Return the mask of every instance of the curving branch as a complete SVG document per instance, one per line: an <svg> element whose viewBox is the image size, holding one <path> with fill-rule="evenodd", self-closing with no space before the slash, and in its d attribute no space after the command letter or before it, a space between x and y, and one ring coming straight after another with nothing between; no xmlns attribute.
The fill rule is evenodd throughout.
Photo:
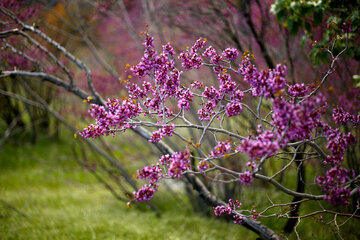
<svg viewBox="0 0 360 240"><path fill-rule="evenodd" d="M28 31L32 32L40 37L48 43L52 45L52 46L63 54L80 68L86 72L86 74L88 86L92 94L97 101L100 102L104 103L104 101L95 89L93 85L92 79L92 75L90 70L84 63L69 52L62 46L57 42L52 39L45 34L34 26L30 26L24 23L20 20L10 11L5 8L0 6L0 12L11 18L14 22L20 25L24 31ZM17 33L24 35L23 31L18 30L14 32Z"/></svg>

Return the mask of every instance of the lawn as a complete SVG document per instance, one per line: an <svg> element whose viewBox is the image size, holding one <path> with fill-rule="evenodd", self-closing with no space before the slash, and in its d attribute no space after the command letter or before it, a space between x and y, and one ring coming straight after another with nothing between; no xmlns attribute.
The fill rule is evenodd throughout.
<svg viewBox="0 0 360 240"><path fill-rule="evenodd" d="M179 205L165 192L159 194L153 201L161 207L162 213L160 217L143 205L127 208L126 204L115 199L95 178L92 174L75 163L69 143L55 140L43 139L35 145L26 144L19 146L4 146L0 153L0 239L106 239L238 239L255 239L255 235L239 226L213 218L203 217L193 214L190 210Z"/></svg>

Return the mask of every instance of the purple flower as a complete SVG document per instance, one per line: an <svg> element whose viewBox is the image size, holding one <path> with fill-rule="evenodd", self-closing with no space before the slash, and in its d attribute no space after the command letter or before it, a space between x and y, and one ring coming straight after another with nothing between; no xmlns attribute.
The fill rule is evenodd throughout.
<svg viewBox="0 0 360 240"><path fill-rule="evenodd" d="M197 167L200 172L202 172L209 168L209 163L208 165L207 161L203 160L204 161L200 161L199 166Z"/></svg>
<svg viewBox="0 0 360 240"><path fill-rule="evenodd" d="M185 110L189 110L190 108L190 102L193 101L193 93L188 89L180 89L177 94L178 102L178 107L179 109L183 108Z"/></svg>
<svg viewBox="0 0 360 240"><path fill-rule="evenodd" d="M126 87L131 98L136 99L145 97L145 94L144 93L138 85L133 83L128 83L126 86Z"/></svg>
<svg viewBox="0 0 360 240"><path fill-rule="evenodd" d="M289 87L288 91L291 96L296 97L301 97L305 96L305 95L309 90L308 86L307 88L303 83L301 84L296 84Z"/></svg>
<svg viewBox="0 0 360 240"><path fill-rule="evenodd" d="M234 101L227 103L227 104L225 108L226 115L229 117L233 116L238 115L241 113L242 109L241 103L240 103L236 101Z"/></svg>
<svg viewBox="0 0 360 240"><path fill-rule="evenodd" d="M232 211L233 210L229 207L222 206L218 206L214 209L214 213L216 216L220 216L225 213L226 214L230 215Z"/></svg>
<svg viewBox="0 0 360 240"><path fill-rule="evenodd" d="M223 58L219 55L213 55L210 59L210 63L215 64L219 64L222 59ZM222 69L221 67L220 69Z"/></svg>
<svg viewBox="0 0 360 240"><path fill-rule="evenodd" d="M321 112L325 107L326 103L324 97L318 96L313 98L309 98L304 101L300 103L291 103L279 98L273 99L273 112L272 116L273 120L272 122L277 128L279 135L283 134L286 130L286 136L284 136L284 142L290 141L296 138L300 140L307 139L311 139L311 134L313 130L318 124L320 120Z"/></svg>
<svg viewBox="0 0 360 240"><path fill-rule="evenodd" d="M163 45L163 50L164 52L169 54L170 56L174 56L175 54L175 52L170 42L169 42L165 45Z"/></svg>
<svg viewBox="0 0 360 240"><path fill-rule="evenodd" d="M158 185L154 184L155 185L148 185L146 184L136 192L133 192L134 196L134 201L140 202L143 201L148 201L153 198L154 195L158 188Z"/></svg>
<svg viewBox="0 0 360 240"><path fill-rule="evenodd" d="M246 185L250 185L252 183L253 179L251 172L247 170L248 171L246 171L243 173L239 174L239 179L240 183Z"/></svg>
<svg viewBox="0 0 360 240"><path fill-rule="evenodd" d="M149 142L158 142L165 136L172 136L173 131L175 127L174 123L169 125L165 125L157 131L153 132L152 136L149 140Z"/></svg>
<svg viewBox="0 0 360 240"><path fill-rule="evenodd" d="M244 81L248 83L252 86L252 92L253 96L265 96L265 98L269 98L274 96L278 92L284 88L286 83L285 76L287 72L286 66L280 64L276 65L275 69L264 70L260 71L251 63L249 57L244 57L239 67L238 73L244 76Z"/></svg>
<svg viewBox="0 0 360 240"><path fill-rule="evenodd" d="M216 50L211 46L210 46L204 51L205 52L201 55L208 58L213 56L217 55Z"/></svg>
<svg viewBox="0 0 360 240"><path fill-rule="evenodd" d="M233 201L232 199L229 199L229 203L228 206L219 206L215 207L214 212L216 216L222 216L220 215L225 214L229 215L232 214L233 210L234 212L236 208L240 208L242 204L237 200Z"/></svg>
<svg viewBox="0 0 360 240"><path fill-rule="evenodd" d="M323 187L323 191L325 192L324 199L329 201L332 205L340 205L344 204L348 202L350 198L350 189L343 187L347 180L354 177L355 174L353 170L351 171L344 168L338 167L336 166L327 171L325 177L317 177L317 183Z"/></svg>
<svg viewBox="0 0 360 240"><path fill-rule="evenodd" d="M240 102L241 101L244 99L244 92L240 90L237 90L233 92L232 93L230 97L231 100L234 101Z"/></svg>
<svg viewBox="0 0 360 240"><path fill-rule="evenodd" d="M184 69L189 70L194 69L192 68L198 69L200 68L203 60L202 59L197 53L199 49L203 48L206 42L206 39L205 39L199 38L192 47L190 52L188 49L185 51L181 52L179 56L177 57L182 61L182 65Z"/></svg>
<svg viewBox="0 0 360 240"><path fill-rule="evenodd" d="M169 161L168 176L174 178L174 177L179 178L180 178L184 170L186 170L190 168L190 150L188 149L184 151L179 153L176 153L178 152L173 153Z"/></svg>
<svg viewBox="0 0 360 240"><path fill-rule="evenodd" d="M81 135L84 137L95 137L100 136L105 134L108 135L113 132L119 128L128 126L126 122L127 119L135 117L142 113L142 109L135 99L131 100L126 98L122 100L116 99L110 99L106 102L106 106L109 110L105 110L105 107L92 104L89 111L90 115L96 119L96 125L91 125L79 133Z"/></svg>
<svg viewBox="0 0 360 240"><path fill-rule="evenodd" d="M222 52L222 56L226 57L227 59L231 61L235 61L239 55L239 53L237 49L233 48L227 48Z"/></svg>
<svg viewBox="0 0 360 240"><path fill-rule="evenodd" d="M161 174L162 170L159 166L159 164L157 165L145 166L142 170L138 170L137 173L137 177L140 179L150 179L149 184L152 185L155 183L159 182L163 175Z"/></svg>
<svg viewBox="0 0 360 240"><path fill-rule="evenodd" d="M218 76L220 83L220 85L219 90L223 93L228 94L226 93L234 92L236 88L237 87L235 82L233 81L231 81L231 76L228 74L219 74Z"/></svg>
<svg viewBox="0 0 360 240"><path fill-rule="evenodd" d="M213 111L217 105L217 103L212 102L214 101L210 101L204 105L204 107L198 110L199 120L204 121L209 121L211 117L212 116L216 113Z"/></svg>
<svg viewBox="0 0 360 240"><path fill-rule="evenodd" d="M221 98L221 94L215 87L211 86L210 88L206 87L205 88L204 92L202 94L203 97L208 100L213 102L213 103L217 104L218 102Z"/></svg>
<svg viewBox="0 0 360 240"><path fill-rule="evenodd" d="M235 224L239 224L239 225L243 224L243 217L238 215L233 215L234 221Z"/></svg>
<svg viewBox="0 0 360 240"><path fill-rule="evenodd" d="M280 148L279 142L276 140L276 136L275 135L272 131L268 130L258 136L254 139L248 138L242 141L241 145L237 147L237 151L238 150L245 153L252 159L260 158L264 156L271 156L275 154Z"/></svg>
<svg viewBox="0 0 360 240"><path fill-rule="evenodd" d="M356 141L355 137L350 133L345 134L345 133L340 132L339 128L334 129L330 128L327 124L323 124L324 132L325 135L327 135L327 139L328 143L326 147L326 148L330 150L334 156L342 156L348 146L355 143Z"/></svg>
<svg viewBox="0 0 360 240"><path fill-rule="evenodd" d="M210 156L215 157L221 157L225 154L229 152L231 149L231 143L230 141L227 141L223 142L218 142L218 144L213 148L215 149L211 151Z"/></svg>
<svg viewBox="0 0 360 240"><path fill-rule="evenodd" d="M167 166L169 165L171 156L168 154L161 156L161 159L160 157L159 161L163 166Z"/></svg>
<svg viewBox="0 0 360 240"><path fill-rule="evenodd" d="M152 36L151 38L149 34L146 34L146 37L144 43L143 41L143 46L147 47L148 48L154 48L154 39Z"/></svg>
<svg viewBox="0 0 360 240"><path fill-rule="evenodd" d="M205 46L207 40L203 38L199 38L192 47L191 49L192 53L197 53L197 51Z"/></svg>
<svg viewBox="0 0 360 240"><path fill-rule="evenodd" d="M231 209L236 210L234 209L239 208L243 205L237 200L235 200L235 201L231 199L229 199L228 201L229 203L228 205Z"/></svg>
<svg viewBox="0 0 360 240"><path fill-rule="evenodd" d="M193 81L195 82L191 83L191 87L199 89L203 86L204 83L200 81Z"/></svg>
<svg viewBox="0 0 360 240"><path fill-rule="evenodd" d="M350 121L351 122L355 125L358 124L360 124L360 115L357 116L357 117L353 115L348 112L345 112L343 108L340 107L333 110L332 116L336 124L339 124L344 125L348 122Z"/></svg>

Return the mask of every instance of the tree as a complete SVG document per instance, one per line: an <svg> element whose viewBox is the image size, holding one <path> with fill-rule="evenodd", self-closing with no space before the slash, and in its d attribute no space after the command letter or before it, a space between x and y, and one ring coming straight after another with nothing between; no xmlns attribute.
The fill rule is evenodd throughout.
<svg viewBox="0 0 360 240"><path fill-rule="evenodd" d="M138 171L138 177L150 181L144 187L134 192L134 201L142 201L151 199L158 188L157 182L165 178L184 178L210 206L215 206L215 215L228 214L234 216L235 222L243 225L266 239L277 239L281 238L274 231L256 221L262 217L286 218L295 219L296 226L304 219L321 214L328 214L334 217L334 225L338 228L337 217L357 218L358 187L359 173L343 166L344 154L349 146L355 143L355 137L351 131L358 137L358 133L352 128L360 123L359 115L353 115L340 108L333 109L333 117L336 123L345 126L340 128L332 127L321 118L326 108L326 100L319 92L322 85L290 84L286 82L286 67L280 64L268 70L261 70L254 65L254 56L249 52L244 52L240 58L238 49L228 48L220 52L210 45L205 50L206 39L200 39L190 48L183 51L176 55L170 43L164 44L162 53L158 54L155 49L153 38L145 31L145 51L141 63L127 67L133 77L128 78L126 85L128 96L104 101L93 85L90 69L76 57L40 30L26 24L4 8L0 8L1 12L21 28L12 28L1 33L2 38L17 35L25 37L41 50L42 45L27 35L26 31L41 39L62 54L79 68L85 71L90 94L79 88L70 74L65 82L67 68L53 58L58 67L64 72L64 76L49 73L13 70L2 71L0 77L15 76L24 76L49 82L61 87L92 104L90 112L97 122L81 131L80 135L86 138L112 134L129 130L134 131L146 140L152 142L163 155L158 164L147 166ZM277 190L284 194L298 199L277 203L269 196L269 205L266 209L240 208L240 201L226 199L227 204L218 198L204 184L207 178L214 182L226 183L237 182L244 185L270 183ZM208 66L217 80L216 84L211 85L198 79L183 85L181 79L182 73L177 66L177 58L181 61L184 71L192 70L197 71ZM330 170L316 173L318 180L298 185L304 189L291 190L284 182L280 182L281 176L289 182L291 178L299 178L300 183L304 176L301 170L304 166L315 167L323 164ZM298 216L298 206L302 203L310 203L320 201L325 205L314 211ZM320 83L325 83L334 70L334 66L347 49L346 46L331 59L329 68ZM179 139L184 143L176 145L182 150L175 151L165 143L167 137ZM194 139L183 129L192 129L200 132ZM351 195L355 204L352 210L340 207L349 203ZM213 138L214 146L204 144L205 138ZM265 174L260 171L265 165L273 169ZM240 121L245 117L252 120L252 125ZM255 109L248 105L250 101L257 102ZM240 84L234 80L236 75L244 82ZM195 111L199 120L194 120L191 110ZM327 202L339 206L335 211ZM51 58L51 51L44 49L45 53ZM285 165L278 164L277 160L285 160ZM151 133L146 129L158 129ZM138 77L142 82L131 80ZM246 199L240 199L246 205Z"/></svg>
<svg viewBox="0 0 360 240"><path fill-rule="evenodd" d="M356 34L360 26L359 15L359 6L360 2L356 0L350 1L334 1L330 0L324 1L294 1L278 0L272 5L271 10L280 22L289 29L292 35L296 35L301 30L305 30L305 35L302 37L304 42L308 37L314 47L310 53L316 66L321 62L328 62L328 56L325 50L331 42L335 44L332 47L334 52L337 53L347 45L348 50L345 56L350 57L358 61L360 60L360 52L358 49L359 34ZM343 35L346 33L350 34L347 38ZM348 40L351 39L347 44L345 40ZM333 41L335 38L337 41Z"/></svg>

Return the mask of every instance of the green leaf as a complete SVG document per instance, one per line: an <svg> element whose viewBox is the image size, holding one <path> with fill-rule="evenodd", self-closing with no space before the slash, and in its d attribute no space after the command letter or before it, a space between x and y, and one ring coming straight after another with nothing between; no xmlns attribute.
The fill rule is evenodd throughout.
<svg viewBox="0 0 360 240"><path fill-rule="evenodd" d="M311 32L311 27L310 23L306 22L305 21L305 26L304 26L306 31L309 33Z"/></svg>
<svg viewBox="0 0 360 240"><path fill-rule="evenodd" d="M291 18L289 19L288 20L288 25L287 25L289 29L291 34L294 35L296 35L298 31L299 25L299 23L295 20Z"/></svg>
<svg viewBox="0 0 360 240"><path fill-rule="evenodd" d="M300 9L300 12L301 16L305 17L306 16L311 12L312 8L308 6L304 5L302 5Z"/></svg>
<svg viewBox="0 0 360 240"><path fill-rule="evenodd" d="M318 55L315 57L318 59L318 63L324 63L328 62L328 54L324 51L319 51Z"/></svg>
<svg viewBox="0 0 360 240"><path fill-rule="evenodd" d="M317 27L318 26L322 23L323 19L323 12L320 10L316 10L314 13L314 23Z"/></svg>
<svg viewBox="0 0 360 240"><path fill-rule="evenodd" d="M355 53L354 49L353 48L349 48L349 50L348 48L344 55L345 59L346 58L352 57ZM346 45L344 44L339 45L343 48L341 49L344 49Z"/></svg>
<svg viewBox="0 0 360 240"><path fill-rule="evenodd" d="M355 53L354 56L355 60L360 61L360 49L359 47L356 51L355 49Z"/></svg>
<svg viewBox="0 0 360 240"><path fill-rule="evenodd" d="M283 0L276 0L274 4L272 4L270 8L270 12L276 15L280 12L280 11L285 10L285 1Z"/></svg>
<svg viewBox="0 0 360 240"><path fill-rule="evenodd" d="M280 23L285 21L287 16L286 11L287 10L283 9L282 10L278 12L276 16L277 16L277 18Z"/></svg>

